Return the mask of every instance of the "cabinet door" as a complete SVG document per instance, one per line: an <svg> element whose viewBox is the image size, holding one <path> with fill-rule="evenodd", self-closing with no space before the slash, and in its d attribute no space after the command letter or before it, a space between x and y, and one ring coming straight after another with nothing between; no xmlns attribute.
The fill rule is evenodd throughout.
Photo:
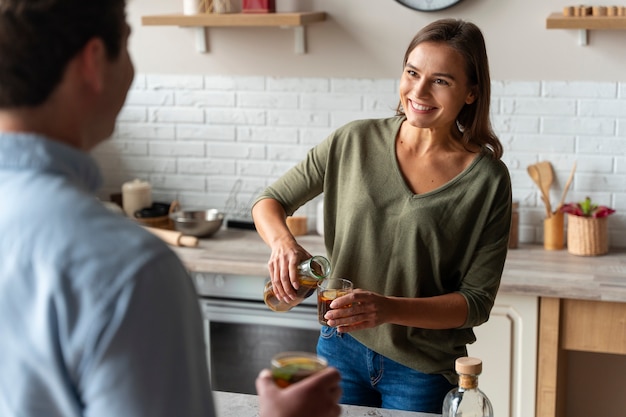
<svg viewBox="0 0 626 417"><path fill-rule="evenodd" d="M534 417L535 409L536 365L538 309L538 297L498 294L488 322L474 329L478 341L468 347L468 355L481 358L483 362L483 372L479 379L479 386L491 400L494 410L494 415L500 417Z"/></svg>

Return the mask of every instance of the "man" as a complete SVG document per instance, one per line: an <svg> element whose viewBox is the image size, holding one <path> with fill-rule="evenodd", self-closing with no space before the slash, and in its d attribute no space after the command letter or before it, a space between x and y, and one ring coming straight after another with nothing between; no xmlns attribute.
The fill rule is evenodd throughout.
<svg viewBox="0 0 626 417"><path fill-rule="evenodd" d="M202 334L201 317L194 288L182 264L167 246L129 220L106 210L93 195L101 182L100 172L88 152L111 134L135 72L126 46L130 30L125 21L125 0L0 0L0 197L0 321L0 416L214 416ZM257 379L262 416L339 416L339 374L332 368L288 389L278 390L265 370Z"/></svg>

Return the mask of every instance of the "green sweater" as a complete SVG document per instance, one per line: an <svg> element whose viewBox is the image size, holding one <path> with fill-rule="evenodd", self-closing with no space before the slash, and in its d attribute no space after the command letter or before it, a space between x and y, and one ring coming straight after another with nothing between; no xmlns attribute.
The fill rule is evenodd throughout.
<svg viewBox="0 0 626 417"><path fill-rule="evenodd" d="M355 287L390 296L427 297L457 292L466 298L469 314L466 322L460 329L432 330L388 324L351 333L358 340L371 349L391 359L422 372L444 374L451 382L455 383L454 362L457 357L467 355L466 344L476 341L472 328L487 321L497 293L506 256L511 218L511 186L508 171L502 162L491 157L489 149L478 155L468 168L442 187L427 193L416 195L409 189L402 176L395 154L395 139L404 118L399 116L385 119L354 121L340 128L309 152L306 158L264 191L258 199L273 198L279 201L289 215L306 202L324 192L324 234L326 248L333 268L332 275L352 280Z"/></svg>

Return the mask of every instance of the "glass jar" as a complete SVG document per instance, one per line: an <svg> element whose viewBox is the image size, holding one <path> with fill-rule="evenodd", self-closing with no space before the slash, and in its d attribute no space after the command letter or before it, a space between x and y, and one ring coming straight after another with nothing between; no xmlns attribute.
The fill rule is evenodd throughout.
<svg viewBox="0 0 626 417"><path fill-rule="evenodd" d="M133 218L135 217L135 212L148 207L152 206L152 189L150 183L137 179L127 182L122 185L122 206L127 216Z"/></svg>
<svg viewBox="0 0 626 417"><path fill-rule="evenodd" d="M331 270L330 262L324 256L315 256L300 263L297 268L298 272L299 287L296 291L296 299L286 302L278 298L275 293L272 282L268 281L265 286L264 291L264 301L269 308L274 311L281 312L289 311L294 307L310 296L315 292L319 282L327 278Z"/></svg>

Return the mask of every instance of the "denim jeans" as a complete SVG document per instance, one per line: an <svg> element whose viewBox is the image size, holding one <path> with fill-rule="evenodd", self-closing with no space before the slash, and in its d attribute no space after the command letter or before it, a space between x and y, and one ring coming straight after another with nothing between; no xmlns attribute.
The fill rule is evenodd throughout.
<svg viewBox="0 0 626 417"><path fill-rule="evenodd" d="M317 353L328 360L329 365L337 368L341 374L342 378L341 386L343 391L340 402L346 404L441 414L443 400L448 391L455 387L444 376L437 374L426 374L412 369L389 359L369 349L348 334L338 333L335 328L323 326L317 347Z"/></svg>

